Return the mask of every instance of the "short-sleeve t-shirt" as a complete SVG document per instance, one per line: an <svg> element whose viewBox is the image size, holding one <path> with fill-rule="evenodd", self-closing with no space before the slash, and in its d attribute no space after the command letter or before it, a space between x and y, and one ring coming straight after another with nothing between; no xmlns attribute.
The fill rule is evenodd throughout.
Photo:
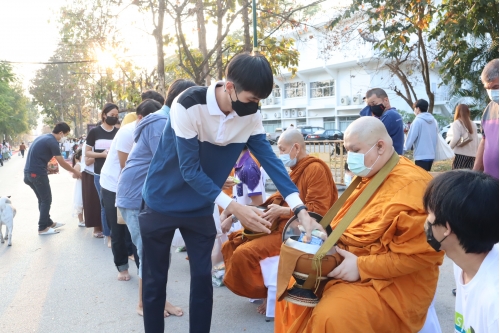
<svg viewBox="0 0 500 333"><path fill-rule="evenodd" d="M100 153L106 150L110 151L109 150L112 142L118 130L117 128L114 128L110 131L106 131L101 125L90 130L87 136L86 145L92 147L94 152ZM103 166L106 159L104 158L96 158L94 165L94 173L100 175Z"/></svg>
<svg viewBox="0 0 500 333"><path fill-rule="evenodd" d="M47 165L50 160L55 156L61 156L61 152L59 147L59 143L56 139L53 134L49 133L41 136L34 140L31 146L27 156L24 172L30 173L38 175L47 175Z"/></svg>
<svg viewBox="0 0 500 333"><path fill-rule="evenodd" d="M491 101L484 111L482 118L483 135L485 140L484 145L483 161L484 169L484 173L488 174L498 179L499 177L499 107L498 103Z"/></svg>

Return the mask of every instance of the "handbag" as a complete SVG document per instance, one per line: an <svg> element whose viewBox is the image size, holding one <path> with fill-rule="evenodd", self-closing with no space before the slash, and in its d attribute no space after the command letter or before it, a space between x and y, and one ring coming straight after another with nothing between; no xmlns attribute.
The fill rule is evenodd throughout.
<svg viewBox="0 0 500 333"><path fill-rule="evenodd" d="M450 159L454 157L455 155L453 151L449 145L446 142L440 134L439 136L439 131L436 123L437 140L435 152L435 156L434 161L438 161Z"/></svg>
<svg viewBox="0 0 500 333"><path fill-rule="evenodd" d="M473 140L471 134L472 133L469 133L467 129L462 122L462 121L459 120L462 126L465 130L465 134L461 136L456 146L459 147L465 146Z"/></svg>

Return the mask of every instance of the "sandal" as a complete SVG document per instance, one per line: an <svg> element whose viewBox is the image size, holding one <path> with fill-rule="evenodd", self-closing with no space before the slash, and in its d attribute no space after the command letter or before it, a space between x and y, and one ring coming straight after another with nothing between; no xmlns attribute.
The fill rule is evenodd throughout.
<svg viewBox="0 0 500 333"><path fill-rule="evenodd" d="M81 222L79 222L78 225L80 227L85 227L85 222L83 221Z"/></svg>
<svg viewBox="0 0 500 333"><path fill-rule="evenodd" d="M93 237L96 238L104 238L104 236L102 232L97 232L93 234Z"/></svg>
<svg viewBox="0 0 500 333"><path fill-rule="evenodd" d="M50 228L46 231L38 234L41 235L47 235L56 234L60 232L58 231L53 228Z"/></svg>

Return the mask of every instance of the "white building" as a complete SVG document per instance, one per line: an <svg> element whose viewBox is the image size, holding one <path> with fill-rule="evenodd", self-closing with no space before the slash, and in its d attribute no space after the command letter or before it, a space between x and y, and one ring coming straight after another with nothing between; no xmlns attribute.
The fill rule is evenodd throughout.
<svg viewBox="0 0 500 333"><path fill-rule="evenodd" d="M370 43L354 43L347 51L331 53L327 60L323 57L321 36L317 33L311 32L302 34L301 38L296 43L300 56L298 70L295 76L285 70L279 75L275 77L275 87L272 94L267 99L262 101L262 110L263 122L266 132L271 133L277 128L287 128L290 124L319 126L328 129L337 129L344 131L351 122L359 117L359 112L365 105L362 100L367 90L374 88L382 88L387 92L392 107L409 112L413 112L409 105L389 88L396 85L402 89L400 82L383 64L383 60L374 56ZM442 113L450 116L450 111L447 105L448 99L447 88L437 88L441 80L435 68L431 73L431 84L435 97L434 113ZM415 87L417 97L428 100L423 83Z"/></svg>

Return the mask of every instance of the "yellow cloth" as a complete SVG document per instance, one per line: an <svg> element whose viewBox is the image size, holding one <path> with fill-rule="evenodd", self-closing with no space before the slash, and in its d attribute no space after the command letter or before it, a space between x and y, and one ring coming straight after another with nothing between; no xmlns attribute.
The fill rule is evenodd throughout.
<svg viewBox="0 0 500 333"><path fill-rule="evenodd" d="M400 157L400 161L371 199L340 238L338 246L358 256L358 265L360 280L354 282L332 279L326 285L321 300L315 308L305 308L285 301L277 302L275 320L275 333L315 332L344 333L394 332L403 333L418 332L424 324L427 312L436 290L440 265L443 259L443 252L436 252L427 244L424 229L427 214L423 206L422 199L428 183L433 177L404 157ZM371 179L363 179L359 186L347 200L331 224L332 228L336 226L356 199L366 187Z"/></svg>
<svg viewBox="0 0 500 333"><path fill-rule="evenodd" d="M128 113L124 118L122 122L123 127L124 126L129 123L131 123L137 120L137 114L135 113Z"/></svg>
<svg viewBox="0 0 500 333"><path fill-rule="evenodd" d="M260 260L279 255L282 242L282 232L286 223L293 215L290 210L290 214L284 215L279 218L278 228L268 235L252 240L242 239L240 231L233 232L229 237L229 241L225 242L222 249L226 270L224 278L224 284L237 295L252 298L267 298L267 289L264 283L260 266ZM301 200L305 203L309 211L324 215L338 198L338 193L330 169L326 163L316 157L308 156L299 161L290 174L291 179L297 186ZM274 202L281 202L281 206L288 207L278 191L265 201L264 206L269 205Z"/></svg>

